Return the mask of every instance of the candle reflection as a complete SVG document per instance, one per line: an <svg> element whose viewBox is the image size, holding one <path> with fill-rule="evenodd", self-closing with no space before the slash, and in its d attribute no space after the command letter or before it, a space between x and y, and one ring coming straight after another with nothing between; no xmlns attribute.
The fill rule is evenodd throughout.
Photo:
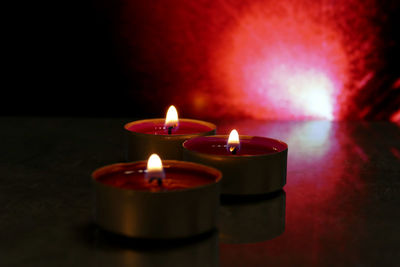
<svg viewBox="0 0 400 267"><path fill-rule="evenodd" d="M280 191L262 196L252 196L245 198L230 198L224 197L222 200L222 205L220 209L220 223L219 227L220 233L220 241L223 243L252 243L264 241L272 239L282 234L285 228L285 203L286 197L284 191Z"/></svg>
<svg viewBox="0 0 400 267"><path fill-rule="evenodd" d="M92 228L95 232L93 241L96 247L96 258L94 264L96 266L123 266L147 267L170 266L182 266L201 267L206 266L215 267L219 266L218 243L218 236L216 231L209 232L205 234L190 238L183 239L161 240L150 240L129 238L117 235L98 229Z"/></svg>

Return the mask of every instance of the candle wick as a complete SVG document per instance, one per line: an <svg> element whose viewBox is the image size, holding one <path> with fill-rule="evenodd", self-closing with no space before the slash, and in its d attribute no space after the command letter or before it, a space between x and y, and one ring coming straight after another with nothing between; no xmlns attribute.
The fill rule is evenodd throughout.
<svg viewBox="0 0 400 267"><path fill-rule="evenodd" d="M232 154L232 155L236 155L237 151L237 147L235 146L236 147L231 147L230 150Z"/></svg>
<svg viewBox="0 0 400 267"><path fill-rule="evenodd" d="M171 135L173 127L174 126L169 126L168 129L168 135Z"/></svg>
<svg viewBox="0 0 400 267"><path fill-rule="evenodd" d="M149 179L149 183L151 183L155 180L157 180L157 183L159 187L163 187L161 186L163 185L162 178L158 177L152 177Z"/></svg>

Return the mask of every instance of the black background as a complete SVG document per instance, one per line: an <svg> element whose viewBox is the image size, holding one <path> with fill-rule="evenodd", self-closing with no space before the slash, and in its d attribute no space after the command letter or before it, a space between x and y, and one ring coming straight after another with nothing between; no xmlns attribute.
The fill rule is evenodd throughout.
<svg viewBox="0 0 400 267"><path fill-rule="evenodd" d="M114 38L113 11L109 4L106 10L100 2L93 2L85 0L78 2L58 1L43 3L36 2L18 3L9 8L8 21L6 36L3 40L6 44L5 55L6 59L1 101L1 115L8 115L73 116L121 116L137 114L141 109L135 105L126 105L130 102L127 98L126 90L134 88L133 81L127 76L126 69Z"/></svg>

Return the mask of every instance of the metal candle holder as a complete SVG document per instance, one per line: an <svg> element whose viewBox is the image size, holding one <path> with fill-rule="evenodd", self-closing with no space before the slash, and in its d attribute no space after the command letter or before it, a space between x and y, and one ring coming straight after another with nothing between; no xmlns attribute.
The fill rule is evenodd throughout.
<svg viewBox="0 0 400 267"><path fill-rule="evenodd" d="M286 147L284 150L262 155L242 155L238 156L234 155L230 156L224 155L207 154L188 149L188 145L195 140L188 140L183 144L184 150L184 160L195 162L219 169L223 174L224 178L222 182L221 193L228 195L246 195L267 194L282 189L286 183L287 163L287 155L288 151L287 144L281 141L269 138L260 137L274 143L278 143ZM252 136L248 136L240 135L241 140L254 138ZM222 135L215 135L214 138L223 138L228 139L228 136ZM210 137L199 137L205 139Z"/></svg>
<svg viewBox="0 0 400 267"><path fill-rule="evenodd" d="M182 238L197 235L208 231L215 228L219 203L219 188L222 175L218 170L209 167L194 163L170 160L164 160L163 162L165 173L171 167L183 169L189 171L202 172L215 178L212 183L187 189L155 192L130 190L108 185L98 181L99 178L116 170L131 169L135 166L145 168L146 162L121 163L109 165L98 169L92 173L92 178L95 191L95 211L97 223L103 228L109 231L131 237L142 238L154 238L158 239L169 238Z"/></svg>

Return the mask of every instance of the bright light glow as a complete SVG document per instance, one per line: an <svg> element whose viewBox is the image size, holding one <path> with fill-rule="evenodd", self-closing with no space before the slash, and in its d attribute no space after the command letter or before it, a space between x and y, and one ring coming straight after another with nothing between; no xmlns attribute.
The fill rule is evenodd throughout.
<svg viewBox="0 0 400 267"><path fill-rule="evenodd" d="M159 178L164 178L164 174L162 162L160 158L157 154L152 154L149 158L147 162L147 170L146 177L149 178L154 178L152 177Z"/></svg>
<svg viewBox="0 0 400 267"><path fill-rule="evenodd" d="M298 159L304 161L308 160L310 161L317 160L324 157L328 152L332 152L332 146L331 142L332 136L332 121L327 121L322 120L318 121L309 121L299 124L292 128L289 132L289 145L293 150L301 152L299 155L306 155L308 159ZM296 158L296 155L293 157Z"/></svg>
<svg viewBox="0 0 400 267"><path fill-rule="evenodd" d="M351 62L358 62L371 48L370 41L363 43L363 50L352 49L353 53L348 54L350 42L343 42L342 29L337 28L334 20L323 23L318 14L320 5L313 3L300 8L295 8L286 2L278 3L268 2L256 2L242 13L237 22L226 34L224 41L216 51L215 76L218 80L226 98L218 98L219 103L225 111L245 117L272 120L312 120L316 119L330 120L341 119L344 114L350 110L346 102L352 95L352 90L357 79L351 79L352 75L358 74L358 66L348 67ZM358 18L359 14L349 8L348 13ZM350 46L359 47L358 40L354 40ZM365 72L360 65L361 74ZM352 32L352 28L348 28L349 33ZM298 0L290 0L294 3ZM315 12L314 16L310 15Z"/></svg>
<svg viewBox="0 0 400 267"><path fill-rule="evenodd" d="M397 111L391 116L390 121L395 123L400 124L400 109Z"/></svg>
<svg viewBox="0 0 400 267"><path fill-rule="evenodd" d="M279 88L280 95L280 100L290 105L294 111L301 113L303 117L333 120L333 99L332 97L334 89L333 83L326 74L310 69L311 70L303 69L293 70L289 71L273 71L270 77L275 83L275 88Z"/></svg>
<svg viewBox="0 0 400 267"><path fill-rule="evenodd" d="M236 148L236 150L239 149L240 145L239 135L237 131L238 130L233 129L230 133L227 143L227 147L230 152L233 152Z"/></svg>
<svg viewBox="0 0 400 267"><path fill-rule="evenodd" d="M178 114L176 109L174 105L171 105L168 110L167 113L165 122L165 126L168 127L175 127L177 126L179 122L178 118Z"/></svg>
<svg viewBox="0 0 400 267"><path fill-rule="evenodd" d="M395 1L364 0L311 1L307 0L264 1L260 0L229 0L213 1L211 6L209 0L183 0L172 4L168 1L157 1L151 2L122 0L124 7L121 11L119 29L126 43L126 62L135 73L144 73L137 82L155 90L142 91L155 104L157 99L151 96L155 94L172 103L179 105L187 113L200 117L271 120L345 119L363 117L355 114L362 106L363 99L367 100L369 92L364 98L362 89L375 78L379 80L378 74L381 67L385 65L386 48L391 47L390 37L383 34L390 19L390 7ZM400 88L400 78L393 84L393 88ZM145 30L136 25L146 25Z"/></svg>

